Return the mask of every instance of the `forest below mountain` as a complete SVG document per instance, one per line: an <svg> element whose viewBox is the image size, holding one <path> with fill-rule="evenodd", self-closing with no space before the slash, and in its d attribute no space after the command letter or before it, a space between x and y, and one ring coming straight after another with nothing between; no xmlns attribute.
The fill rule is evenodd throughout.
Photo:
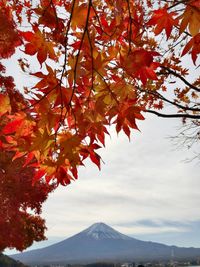
<svg viewBox="0 0 200 267"><path fill-rule="evenodd" d="M27 265L25 265L19 262L14 260L7 256L1 253L0 254L0 266L7 267L27 267Z"/></svg>

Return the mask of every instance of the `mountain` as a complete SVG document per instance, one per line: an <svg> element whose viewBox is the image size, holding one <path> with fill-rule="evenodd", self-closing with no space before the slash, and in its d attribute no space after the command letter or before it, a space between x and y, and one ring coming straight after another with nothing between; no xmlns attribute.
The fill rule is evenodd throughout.
<svg viewBox="0 0 200 267"><path fill-rule="evenodd" d="M174 260L186 260L200 257L200 248L182 248L174 246L168 246L163 244L138 240L120 233L104 223L96 223L85 230L73 236L53 245L44 248L13 255L11 257L24 263L30 264L71 263L88 263L102 261L139 261L162 260L170 260L172 255Z"/></svg>
<svg viewBox="0 0 200 267"><path fill-rule="evenodd" d="M23 264L14 260L11 258L1 253L0 254L0 266L3 267L28 267Z"/></svg>

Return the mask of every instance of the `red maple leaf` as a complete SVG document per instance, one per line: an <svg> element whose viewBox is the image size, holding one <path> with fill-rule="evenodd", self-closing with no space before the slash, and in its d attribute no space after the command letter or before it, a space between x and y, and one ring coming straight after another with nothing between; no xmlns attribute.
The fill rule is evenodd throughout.
<svg viewBox="0 0 200 267"><path fill-rule="evenodd" d="M192 38L191 39L186 45L182 53L182 57L183 56L191 50L191 53L192 59L194 63L195 64L197 57L200 52L200 33L198 34Z"/></svg>
<svg viewBox="0 0 200 267"><path fill-rule="evenodd" d="M148 25L154 25L156 26L154 30L155 34L157 35L161 33L164 29L166 32L167 37L168 39L170 35L173 27L174 26L178 25L178 18L174 19L174 17L176 14L176 12L168 12L167 6L164 6L166 7L153 11L153 15L150 20L149 19Z"/></svg>

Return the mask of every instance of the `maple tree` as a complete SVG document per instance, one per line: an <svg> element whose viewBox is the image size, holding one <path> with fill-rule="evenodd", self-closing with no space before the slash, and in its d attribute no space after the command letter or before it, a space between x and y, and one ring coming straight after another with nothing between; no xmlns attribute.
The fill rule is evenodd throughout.
<svg viewBox="0 0 200 267"><path fill-rule="evenodd" d="M14 153L0 149L0 201L1 205L0 214L0 252L6 248L15 248L19 250L23 250L31 245L35 241L40 241L46 239L44 234L46 229L45 222L40 216L42 204L47 198L48 194L54 189L54 185L49 185L44 182L39 181L32 187L32 179L35 171L33 167L23 167L24 158L19 158L13 161L12 160Z"/></svg>
<svg viewBox="0 0 200 267"><path fill-rule="evenodd" d="M88 158L100 168L101 159L97 151L100 147L105 145L105 135L109 133L107 128L111 125L115 125L117 132L123 131L130 138L131 129L138 129L136 120L144 120L146 113L151 113L161 117L174 118L181 118L184 123L193 123L199 130L200 122L200 106L199 102L200 84L200 78L194 74L198 66L198 56L200 52L200 0L155 1L149 0L31 0L10 1L0 0L0 56L2 60L0 67L0 83L1 87L0 98L1 133L0 148L7 153L13 153L14 161L21 157L24 162L24 166L30 166L34 168L33 183L45 178L47 183L54 181L65 186L78 177L77 168L84 164L84 160ZM36 82L32 87L20 89L21 93L15 88L14 79L6 73L4 62L14 54L18 57L18 62L23 72ZM163 112L168 105L172 107L173 113L167 113ZM184 62L190 62L189 69Z"/></svg>

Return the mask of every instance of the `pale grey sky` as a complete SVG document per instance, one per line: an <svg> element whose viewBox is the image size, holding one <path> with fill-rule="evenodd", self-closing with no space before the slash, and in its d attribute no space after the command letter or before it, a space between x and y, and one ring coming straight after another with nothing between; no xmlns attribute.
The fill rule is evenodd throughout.
<svg viewBox="0 0 200 267"><path fill-rule="evenodd" d="M101 172L94 166L88 162L85 169L80 170L79 176L79 180L67 187L58 189L55 193L51 195L44 207L44 215L47 220L47 224L49 227L48 236L68 236L77 232L95 222L102 221L114 227L125 234L134 235L173 233L182 233L191 231L190 226L194 223L200 222L200 215L199 210L200 202L199 185L200 187L199 172L199 163L195 162L187 163L182 162L188 157L192 157L191 153L186 153L186 151L176 151L170 140L165 137L175 134L179 122L174 120L161 120L152 116L149 119L141 123L140 126L142 133L133 132L130 143L124 134L120 134L118 138L113 133L111 141L108 137L106 147L102 152L102 157L105 162L102 166ZM184 240L171 240L172 243L177 244L184 243ZM200 245L200 241L195 244Z"/></svg>

